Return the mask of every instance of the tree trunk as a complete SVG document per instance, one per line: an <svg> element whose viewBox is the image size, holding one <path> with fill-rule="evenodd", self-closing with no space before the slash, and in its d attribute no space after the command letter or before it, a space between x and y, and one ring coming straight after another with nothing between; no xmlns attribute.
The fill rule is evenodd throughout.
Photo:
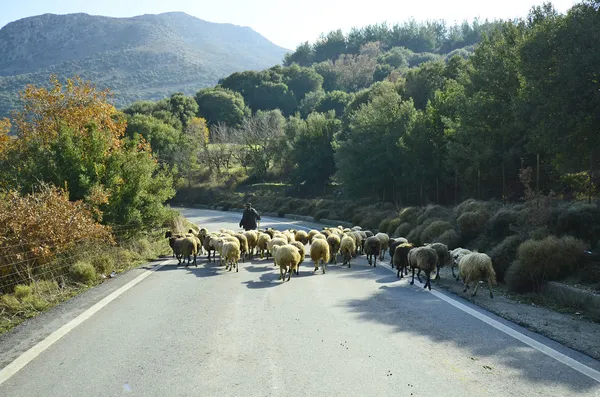
<svg viewBox="0 0 600 397"><path fill-rule="evenodd" d="M436 177L436 204L439 204L439 177Z"/></svg>
<svg viewBox="0 0 600 397"><path fill-rule="evenodd" d="M457 201L458 179L458 170L455 170L455 175L454 192L454 204L457 205Z"/></svg>
<svg viewBox="0 0 600 397"><path fill-rule="evenodd" d="M591 204L592 193L593 187L593 180L592 176L593 170L593 156L592 152L590 152L589 159L589 169L588 174L589 172L588 178L589 176L588 195L588 204Z"/></svg>
<svg viewBox="0 0 600 397"><path fill-rule="evenodd" d="M423 203L423 183L421 179L420 188L420 201L419 201L422 206Z"/></svg>
<svg viewBox="0 0 600 397"><path fill-rule="evenodd" d="M505 163L503 160L502 165L502 197L503 203L506 203L506 188L505 169Z"/></svg>
<svg viewBox="0 0 600 397"><path fill-rule="evenodd" d="M477 179L478 177L477 188L477 198L480 199L481 199L480 186L480 181L481 177L480 168L478 168Z"/></svg>
<svg viewBox="0 0 600 397"><path fill-rule="evenodd" d="M537 208L539 208L540 204L540 197L539 184L540 164L540 157L539 152L536 156L536 163L537 161L536 170L536 196L537 196L536 200L537 204Z"/></svg>

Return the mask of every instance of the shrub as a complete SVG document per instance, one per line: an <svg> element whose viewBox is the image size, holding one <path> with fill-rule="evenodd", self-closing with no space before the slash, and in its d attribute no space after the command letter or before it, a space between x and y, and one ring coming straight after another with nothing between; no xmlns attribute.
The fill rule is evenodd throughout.
<svg viewBox="0 0 600 397"><path fill-rule="evenodd" d="M401 224L402 223L414 223L416 220L421 210L417 207L407 207L405 208L399 212L398 219L400 219Z"/></svg>
<svg viewBox="0 0 600 397"><path fill-rule="evenodd" d="M389 225L390 223L393 218L386 218L381 221L378 226L378 231L384 233L386 233Z"/></svg>
<svg viewBox="0 0 600 397"><path fill-rule="evenodd" d="M445 221L434 221L422 231L420 238L422 242L432 242L435 238L441 236L446 230L452 229L452 225Z"/></svg>
<svg viewBox="0 0 600 397"><path fill-rule="evenodd" d="M279 208L277 211L277 213L278 217L279 217L283 218L287 212L285 208Z"/></svg>
<svg viewBox="0 0 600 397"><path fill-rule="evenodd" d="M60 288L58 284L55 280L39 280L33 284L36 294L41 295L54 294L59 292Z"/></svg>
<svg viewBox="0 0 600 397"><path fill-rule="evenodd" d="M468 199L457 205L454 209L454 215L458 218L463 214L469 212L476 212L481 213L488 212L492 203L479 201L474 199Z"/></svg>
<svg viewBox="0 0 600 397"><path fill-rule="evenodd" d="M14 289L14 294L18 299L22 300L26 298L31 295L32 295L32 291L33 292L31 287L27 285L16 285Z"/></svg>
<svg viewBox="0 0 600 397"><path fill-rule="evenodd" d="M525 269L517 259L509 267L506 272L504 276L504 280L509 290L513 292L522 293L534 290L533 281L530 276L525 270Z"/></svg>
<svg viewBox="0 0 600 397"><path fill-rule="evenodd" d="M544 226L543 227L539 227L533 230L530 234L532 240L542 240L547 237L551 234L548 228L549 227Z"/></svg>
<svg viewBox="0 0 600 397"><path fill-rule="evenodd" d="M575 203L566 208L561 211L556 220L556 235L562 235L569 234L587 242L591 245L595 245L600 235L600 210L597 205L593 204Z"/></svg>
<svg viewBox="0 0 600 397"><path fill-rule="evenodd" d="M434 218L443 219L447 219L451 212L448 208L437 205L430 205L425 207L424 211L418 217L416 223L421 224L427 220Z"/></svg>
<svg viewBox="0 0 600 397"><path fill-rule="evenodd" d="M330 213L330 211L326 209L321 209L316 212L314 216L315 221L319 221L322 219L327 219Z"/></svg>
<svg viewBox="0 0 600 397"><path fill-rule="evenodd" d="M517 211L509 209L501 209L492 216L487 225L487 230L486 234L493 240L500 240L507 236L514 233L513 232L510 227L513 226L513 227L519 223L520 219L520 215Z"/></svg>
<svg viewBox="0 0 600 397"><path fill-rule="evenodd" d="M23 304L28 306L37 311L43 311L48 306L48 302L44 299L41 297L37 295L30 295L28 296L22 300Z"/></svg>
<svg viewBox="0 0 600 397"><path fill-rule="evenodd" d="M393 234L396 237L405 237L410 233L412 229L412 225L410 223L406 222L401 224L396 228L396 229Z"/></svg>
<svg viewBox="0 0 600 397"><path fill-rule="evenodd" d="M398 237L394 234L398 227L400 226L401 222L400 218L396 218L398 217L394 218L389 222L386 232L388 235Z"/></svg>
<svg viewBox="0 0 600 397"><path fill-rule="evenodd" d="M435 242L439 242L444 244L447 245L450 250L458 247L460 240L460 238L457 232L453 229L449 229L444 232L440 236L433 240Z"/></svg>
<svg viewBox="0 0 600 397"><path fill-rule="evenodd" d="M100 275L101 274L107 275L116 269L115 256L107 253L98 253L100 254L94 255L90 258L90 262L94 267Z"/></svg>
<svg viewBox="0 0 600 397"><path fill-rule="evenodd" d="M410 232L406 238L412 243L416 245L422 245L423 243L421 236L423 232L428 226L434 222L440 220L438 219L429 219L424 222L424 223L413 228Z"/></svg>
<svg viewBox="0 0 600 397"><path fill-rule="evenodd" d="M21 304L18 300L14 295L4 295L0 296L0 306L2 306L9 310L15 312L20 310Z"/></svg>
<svg viewBox="0 0 600 397"><path fill-rule="evenodd" d="M467 239L471 239L481 233L484 229L486 224L487 218L485 214L480 212L464 212L457 220L461 235Z"/></svg>
<svg viewBox="0 0 600 397"><path fill-rule="evenodd" d="M69 274L72 280L82 283L87 284L91 284L95 281L97 277L96 272L94 268L90 263L86 262L78 262L70 266L69 270Z"/></svg>
<svg viewBox="0 0 600 397"><path fill-rule="evenodd" d="M490 251L489 256L491 257L498 281L504 281L505 275L509 267L515 260L517 255L517 251L524 238L519 235L513 235L507 237Z"/></svg>
<svg viewBox="0 0 600 397"><path fill-rule="evenodd" d="M527 285L537 291L540 291L544 282L551 280L557 280L565 276L574 271L579 261L582 257L585 246L583 242L570 236L559 238L555 236L549 236L540 241L528 240L520 245L517 251L518 267L507 273L507 283L513 283L508 287L520 289ZM516 278L522 278L518 281ZM509 278L508 274L511 273Z"/></svg>

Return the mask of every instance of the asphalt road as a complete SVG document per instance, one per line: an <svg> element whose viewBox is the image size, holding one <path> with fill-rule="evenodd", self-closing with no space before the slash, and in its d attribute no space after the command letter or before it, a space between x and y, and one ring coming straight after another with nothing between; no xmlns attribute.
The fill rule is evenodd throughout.
<svg viewBox="0 0 600 397"><path fill-rule="evenodd" d="M71 396L469 396L600 396L600 382L506 333L451 303L456 302L533 340L562 357L568 357L594 371L600 370L600 363L496 317L456 297L439 292L433 294L399 279L383 264L370 269L362 257L351 268L329 265L327 274L313 273L311 264L301 266L301 274L282 284L270 260L242 264L238 274L201 260L197 268L176 267L172 260L131 287L36 356L33 360L0 385L0 397ZM0 367L3 367L70 320L146 271L138 268L24 324L0 339ZM212 231L224 227L236 230L240 214L187 209L182 212L195 223ZM303 226L264 219L260 224L280 229Z"/></svg>

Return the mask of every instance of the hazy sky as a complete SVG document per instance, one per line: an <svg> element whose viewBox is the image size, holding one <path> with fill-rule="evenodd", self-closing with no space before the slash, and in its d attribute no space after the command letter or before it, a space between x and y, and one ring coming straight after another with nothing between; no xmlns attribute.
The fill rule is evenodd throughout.
<svg viewBox="0 0 600 397"><path fill-rule="evenodd" d="M293 50L301 41L314 41L321 33L340 28L346 32L353 26L360 27L369 24L386 21L392 24L413 17L418 20L437 19L444 19L450 23L471 20L475 17L486 19L524 17L532 5L540 5L544 0L460 0L456 1L442 0L419 1L381 0L358 1L318 0L287 1L283 0L102 0L97 1L67 0L0 0L0 27L10 22L22 18L47 13L62 14L80 12L96 15L126 17L143 14L152 14L173 11L182 11L207 21L232 23L238 25L249 26L280 46ZM571 0L556 0L552 2L559 12L564 12L578 1Z"/></svg>

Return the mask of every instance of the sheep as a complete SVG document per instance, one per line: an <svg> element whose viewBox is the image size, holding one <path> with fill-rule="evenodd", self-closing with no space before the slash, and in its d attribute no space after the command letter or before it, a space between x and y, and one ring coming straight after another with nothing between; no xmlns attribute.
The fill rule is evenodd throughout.
<svg viewBox="0 0 600 397"><path fill-rule="evenodd" d="M172 234L174 233L170 230L167 230L165 233L165 238L169 239L169 243L170 247L173 251L173 255L174 259L176 257L174 247L174 241L178 238L182 238L185 236L182 234L178 234L180 233Z"/></svg>
<svg viewBox="0 0 600 397"><path fill-rule="evenodd" d="M368 237L364 243L364 252L367 256L368 262L370 266L376 267L377 256L380 254L381 248L381 240L374 236L370 236L372 237ZM371 260L374 259L374 261Z"/></svg>
<svg viewBox="0 0 600 397"><path fill-rule="evenodd" d="M264 257L265 253L268 254L268 247L267 246L271 239L270 235L269 235L265 233L260 233L258 237L257 244L257 248L261 259Z"/></svg>
<svg viewBox="0 0 600 397"><path fill-rule="evenodd" d="M343 258L343 265L348 264L349 269L351 267L350 263L351 257L355 254L356 250L356 241L353 235L347 235L342 238L340 245L340 252Z"/></svg>
<svg viewBox="0 0 600 397"><path fill-rule="evenodd" d="M287 281L290 281L292 273L295 269L298 275L297 269L302 259L300 250L294 245L288 244L280 246L275 246L273 254L274 256L274 261L279 265L280 269L280 275L279 279L285 282L285 274L289 272L288 276Z"/></svg>
<svg viewBox="0 0 600 397"><path fill-rule="evenodd" d="M476 284L475 288L471 296L475 297L479 286L479 281L485 281L487 280L490 291L490 299L494 297L492 288L492 284L496 284L496 275L493 267L491 258L487 255L483 253L475 253L477 252L463 255L459 263L459 277L463 280L464 288L463 293L469 289L469 282L475 282Z"/></svg>
<svg viewBox="0 0 600 397"><path fill-rule="evenodd" d="M389 236L385 233L378 233L374 236L377 237L381 242L380 252L379 259L381 261L383 261L385 256L385 252L388 248L389 242Z"/></svg>
<svg viewBox="0 0 600 397"><path fill-rule="evenodd" d="M280 238L276 237L272 239L267 243L267 260L269 257L269 253L273 254L273 247L276 246L287 245L288 243L286 239L284 238ZM277 262L275 260L274 266L277 266Z"/></svg>
<svg viewBox="0 0 600 397"><path fill-rule="evenodd" d="M425 273L427 278L424 288L429 288L431 291L431 284L430 279L431 273L436 271L437 255L436 250L427 246L414 248L408 252L408 263L412 271L412 279L410 285L414 285L415 269L418 269L417 277L421 283L420 274L422 270Z"/></svg>
<svg viewBox="0 0 600 397"><path fill-rule="evenodd" d="M182 259L184 260L187 258L186 268L190 265L191 261L191 257L193 256L193 263L197 268L197 259L198 246L196 238L192 237L185 237L176 239L174 245L179 265Z"/></svg>
<svg viewBox="0 0 600 397"><path fill-rule="evenodd" d="M451 265L452 258L451 257L448 248L445 244L439 243L435 243L427 245L436 251L438 258L437 267L437 271L435 279L440 279L439 271L440 273L440 268L450 264Z"/></svg>
<svg viewBox="0 0 600 397"><path fill-rule="evenodd" d="M303 263L305 256L305 245L300 242L296 241L293 242L289 244L295 246L299 250L301 257L301 259L297 266L296 270L296 274L299 275L299 268L301 263Z"/></svg>
<svg viewBox="0 0 600 397"><path fill-rule="evenodd" d="M320 232L322 234L327 238L331 235L334 234L331 230L325 229Z"/></svg>
<svg viewBox="0 0 600 397"><path fill-rule="evenodd" d="M219 266L223 265L222 264L223 256L223 248L224 244L229 243L235 244L238 248L239 251L240 247L240 243L238 239L228 234L224 234L224 235L220 237L220 241L216 243L218 244L216 246L218 253L219 251L220 257Z"/></svg>
<svg viewBox="0 0 600 397"><path fill-rule="evenodd" d="M400 245L408 242L405 238L399 237L401 238L390 239L389 246L390 264L393 268L393 256L395 252L396 247Z"/></svg>
<svg viewBox="0 0 600 397"><path fill-rule="evenodd" d="M408 254L413 247L413 244L408 243L404 243L399 245L395 248L392 261L393 265L397 270L397 278L403 278L403 273L407 275L408 259Z"/></svg>
<svg viewBox="0 0 600 397"><path fill-rule="evenodd" d="M213 251L213 262L215 262L216 252L216 248L213 243L216 243L216 236L212 234L208 234L204 237L203 242L203 248L207 251L208 255L208 262L212 261L211 260L211 251Z"/></svg>
<svg viewBox="0 0 600 397"><path fill-rule="evenodd" d="M295 235L291 231L287 230L283 232L283 234L287 239L289 244L290 243L294 241L295 241Z"/></svg>
<svg viewBox="0 0 600 397"><path fill-rule="evenodd" d="M320 233L318 230L313 229L309 231L307 237L308 235L308 242L311 243L312 243L313 236Z"/></svg>
<svg viewBox="0 0 600 397"><path fill-rule="evenodd" d="M311 244L317 239L325 240L328 238L321 233L316 233L312 238Z"/></svg>
<svg viewBox="0 0 600 397"><path fill-rule="evenodd" d="M236 272L239 272L239 266L238 262L240 259L240 245L235 243L231 241L228 241L223 244L222 249L222 257L225 261L225 266L226 264L225 270L231 271L235 265Z"/></svg>
<svg viewBox="0 0 600 397"><path fill-rule="evenodd" d="M329 246L326 240L322 239L315 239L312 243L310 249L310 254L311 258L315 265L314 271L317 271L319 268L319 261L321 261L323 267L322 271L324 275L326 271L326 263L329 262Z"/></svg>
<svg viewBox="0 0 600 397"><path fill-rule="evenodd" d="M358 253L362 254L363 252L364 241L367 239L366 235L363 236L364 233L358 232L352 232L347 235L354 237L355 241L355 252L353 253L353 257L357 257Z"/></svg>
<svg viewBox="0 0 600 397"><path fill-rule="evenodd" d="M329 246L330 250L330 262L328 263L333 263L337 264L337 255L339 251L341 242L340 237L339 237L335 234L331 234L326 240Z"/></svg>
<svg viewBox="0 0 600 397"><path fill-rule="evenodd" d="M245 235L241 233L237 233L235 236L238 240L240 244L240 251L242 262L244 262L244 259L245 255L249 255L248 241L246 236Z"/></svg>
<svg viewBox="0 0 600 397"><path fill-rule="evenodd" d="M258 240L258 233L255 231L251 230L243 233L247 240L248 244L249 259L252 260L254 255Z"/></svg>
<svg viewBox="0 0 600 397"><path fill-rule="evenodd" d="M453 277L458 281L459 280L459 276L455 274L454 270L459 264L461 258L466 255L472 253L470 250L462 248L456 248L450 252L450 254L452 258L452 266L451 268Z"/></svg>
<svg viewBox="0 0 600 397"><path fill-rule="evenodd" d="M263 232L269 235L271 239L274 237L274 233L276 232L275 230L271 228L268 228Z"/></svg>
<svg viewBox="0 0 600 397"><path fill-rule="evenodd" d="M301 230L297 230L299 231L296 231L294 237L294 241L299 242L305 245L308 244L308 235L305 231Z"/></svg>
<svg viewBox="0 0 600 397"><path fill-rule="evenodd" d="M359 231L363 229L359 226L355 226L350 229L353 231Z"/></svg>
<svg viewBox="0 0 600 397"><path fill-rule="evenodd" d="M373 232L369 230L368 230L364 231L364 232L367 238L370 237L374 236Z"/></svg>

